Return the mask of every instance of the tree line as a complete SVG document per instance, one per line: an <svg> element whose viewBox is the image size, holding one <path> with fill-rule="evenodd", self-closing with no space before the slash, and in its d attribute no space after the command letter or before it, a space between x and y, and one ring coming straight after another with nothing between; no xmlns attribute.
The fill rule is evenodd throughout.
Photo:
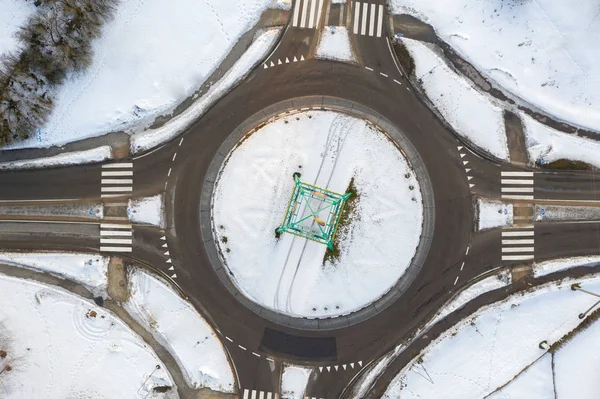
<svg viewBox="0 0 600 399"><path fill-rule="evenodd" d="M15 35L22 49L17 53L5 55L0 61L0 146L8 144L15 140L30 138L47 120L53 108L55 88L64 82L69 74L83 71L92 63L92 52L91 40L99 36L103 24L113 16L119 0L35 0L37 10L19 30Z"/></svg>

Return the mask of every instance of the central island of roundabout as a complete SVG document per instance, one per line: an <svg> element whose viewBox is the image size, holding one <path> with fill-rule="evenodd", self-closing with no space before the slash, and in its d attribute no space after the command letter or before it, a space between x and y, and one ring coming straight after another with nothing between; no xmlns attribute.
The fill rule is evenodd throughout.
<svg viewBox="0 0 600 399"><path fill-rule="evenodd" d="M206 179L213 182L209 200L203 195L201 218L210 218L211 240L203 230L204 245L223 284L246 306L273 322L295 328L314 330L334 329L363 321L384 310L398 299L417 275L429 251L435 216L431 184L423 162L412 144L395 126L358 104L321 100L318 105L287 109L276 105L247 120L224 142L214 159Z"/></svg>

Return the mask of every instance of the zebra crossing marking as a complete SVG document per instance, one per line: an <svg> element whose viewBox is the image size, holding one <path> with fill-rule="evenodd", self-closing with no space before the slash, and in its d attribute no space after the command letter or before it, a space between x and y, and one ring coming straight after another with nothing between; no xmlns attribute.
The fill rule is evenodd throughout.
<svg viewBox="0 0 600 399"><path fill-rule="evenodd" d="M535 243L534 230L533 226L529 226L521 228L517 230L505 230L501 231L502 239L501 243L502 261L528 260L534 260Z"/></svg>
<svg viewBox="0 0 600 399"><path fill-rule="evenodd" d="M353 19L353 33L362 35L363 36L378 37L378 38L382 37L383 23L384 9L383 5L380 5L366 2L354 1L352 11L354 16Z"/></svg>
<svg viewBox="0 0 600 399"><path fill-rule="evenodd" d="M501 171L501 191L503 199L528 200L534 200L534 172L505 171Z"/></svg>
<svg viewBox="0 0 600 399"><path fill-rule="evenodd" d="M324 4L324 0L296 0L293 7L292 26L295 27L305 29L314 29L318 27L321 17Z"/></svg>

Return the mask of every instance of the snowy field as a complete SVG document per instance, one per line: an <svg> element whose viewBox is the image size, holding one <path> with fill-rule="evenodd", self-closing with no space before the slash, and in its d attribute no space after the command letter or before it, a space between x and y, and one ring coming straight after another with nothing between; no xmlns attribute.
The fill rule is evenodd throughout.
<svg viewBox="0 0 600 399"><path fill-rule="evenodd" d="M263 11L271 5L272 0L178 0L171 2L156 0L122 0L116 11L115 18L104 26L102 36L93 43L94 56L91 67L84 73L73 75L58 89L54 110L47 124L41 127L41 142L36 138L13 144L12 148L58 145L111 131L124 130L140 124L149 124L160 114L168 113L179 103L191 95L204 84L209 76L222 62L240 37L257 23ZM279 5L285 7L285 1Z"/></svg>
<svg viewBox="0 0 600 399"><path fill-rule="evenodd" d="M351 44L349 33L346 27L332 26L326 26L322 32L320 40L316 52L316 58L350 62L357 62Z"/></svg>
<svg viewBox="0 0 600 399"><path fill-rule="evenodd" d="M23 267L52 274L59 277L80 283L97 296L107 297L107 274L109 258L95 254L73 253L45 252L32 252L28 253L12 252L0 252L0 263Z"/></svg>
<svg viewBox="0 0 600 399"><path fill-rule="evenodd" d="M129 276L131 288L131 295L125 306L126 310L160 342L173 356L180 366L187 383L195 388L207 387L215 391L230 393L234 392L235 382L225 351L220 341L211 328L197 312L192 305L185 301L167 285L149 274L139 269L135 269Z"/></svg>
<svg viewBox="0 0 600 399"><path fill-rule="evenodd" d="M19 44L15 38L15 35L19 28L25 24L29 16L33 14L36 10L33 0L28 1L22 0L0 0L0 56L11 53L15 54L19 48Z"/></svg>
<svg viewBox="0 0 600 399"><path fill-rule="evenodd" d="M477 199L478 230L482 230L513 225L513 204L506 204L500 201L490 200L482 198Z"/></svg>
<svg viewBox="0 0 600 399"><path fill-rule="evenodd" d="M509 160L509 156L502 109L495 104L495 100L479 92L464 78L460 76L447 66L443 59L423 43L409 39L402 39L415 62L415 73L428 97L444 118L460 136L500 159Z"/></svg>
<svg viewBox="0 0 600 399"><path fill-rule="evenodd" d="M232 152L217 181L213 199L214 227L218 244L235 283L249 298L273 310L295 316L318 317L348 314L365 306L386 293L404 273L411 261L420 238L423 214L421 193L414 173L401 153L385 136L363 120L330 111L308 111L280 117L250 136ZM276 240L275 231L283 221L293 188L293 172L300 172L302 181L340 193L346 192L353 177L359 197L351 223L338 231L340 242L340 255L337 260L324 262L326 246L284 233Z"/></svg>
<svg viewBox="0 0 600 399"><path fill-rule="evenodd" d="M566 159L584 162L600 169L600 142L591 140L560 132L538 122L532 118L522 113L521 116L523 123L527 149L530 158L534 163L542 160L547 163L562 159Z"/></svg>
<svg viewBox="0 0 600 399"><path fill-rule="evenodd" d="M155 353L132 331L110 312L65 291L29 281L0 276L0 349L7 351L7 358L0 361L12 365L12 370L1 374L0 396L5 399L38 398L53 399L78 398L177 398L176 393L159 394L150 392L156 386L173 386L173 382Z"/></svg>
<svg viewBox="0 0 600 399"><path fill-rule="evenodd" d="M600 30L597 0L581 0L576 3L551 0L517 1L429 0L387 0L394 13L408 13L432 25L440 37L454 48L483 74L517 96L549 113L574 124L597 130L600 125L600 67L596 51Z"/></svg>
<svg viewBox="0 0 600 399"><path fill-rule="evenodd" d="M296 366L286 365L282 374L281 389L281 399L304 399L308 381L312 370L311 368L305 368Z"/></svg>
<svg viewBox="0 0 600 399"><path fill-rule="evenodd" d="M139 223L148 224L164 228L164 211L164 202L163 195L159 194L152 197L147 197L135 199L130 199L128 203L127 213L130 221L134 223Z"/></svg>
<svg viewBox="0 0 600 399"><path fill-rule="evenodd" d="M588 277L577 280L570 280L548 284L535 291L515 295L496 304L483 308L444 333L397 375L383 397L388 399L409 398L442 398L478 399L490 394L510 381L519 373L547 352L538 346L544 341L551 345L575 328L581 321L577 316L596 302L597 298L579 291L570 290L571 283L579 282L582 288L596 292L600 292L600 277ZM497 398L546 398L542 396L524 394L515 396L497 396ZM596 334L587 349L599 346L600 340ZM598 385L598 380L591 377L584 383ZM597 369L597 363L589 363L589 369ZM571 369L586 368L581 363ZM579 395L572 391L577 398L592 397ZM580 363L576 357L568 361ZM596 354L587 358L598 358ZM534 370L530 373L542 372ZM536 378L530 378L534 383Z"/></svg>

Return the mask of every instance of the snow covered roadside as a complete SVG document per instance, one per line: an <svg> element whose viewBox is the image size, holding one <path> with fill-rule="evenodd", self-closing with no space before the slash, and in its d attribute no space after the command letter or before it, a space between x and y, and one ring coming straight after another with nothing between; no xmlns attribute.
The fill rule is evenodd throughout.
<svg viewBox="0 0 600 399"><path fill-rule="evenodd" d="M383 397L388 399L425 397L470 399L483 397L511 380L516 374L546 353L538 346L543 340L551 345L580 324L578 314L596 302L595 297L569 289L572 283L580 283L583 288L596 292L600 291L600 277L594 276L580 279L549 283L533 291L515 295L505 300L481 309L473 315L463 320L443 334L426 348L397 375Z"/></svg>
<svg viewBox="0 0 600 399"><path fill-rule="evenodd" d="M15 38L15 35L21 26L24 26L27 20L36 10L36 8L32 1L12 0L0 0L0 8L1 12L0 17L0 56L11 53L15 53L18 49L19 44Z"/></svg>
<svg viewBox="0 0 600 399"><path fill-rule="evenodd" d="M597 17L598 7L596 0L580 0L574 8L572 3L549 0L506 2L459 0L388 0L393 13L405 13L410 14L432 25L441 39L450 44L481 73L524 100L557 117L575 124L597 130L600 122L600 67L595 56L588 50L597 46L597 40L600 35L600 21Z"/></svg>
<svg viewBox="0 0 600 399"><path fill-rule="evenodd" d="M13 161L0 163L0 169L6 170L17 169L32 169L64 166L88 163L102 162L107 160L112 159L112 151L110 146L102 146L93 149L75 152L64 153L49 157L26 160Z"/></svg>
<svg viewBox="0 0 600 399"><path fill-rule="evenodd" d="M345 62L350 62L357 63L356 58L353 51L348 30L346 27L336 26L326 26L322 32L315 56L320 59L328 59Z"/></svg>
<svg viewBox="0 0 600 399"><path fill-rule="evenodd" d="M107 273L109 258L95 254L73 253L45 252L29 252L25 253L15 252L0 252L0 263L21 267L29 268L38 271L46 272L59 277L80 283L96 296L107 297Z"/></svg>
<svg viewBox="0 0 600 399"><path fill-rule="evenodd" d="M536 204L534 209L535 221L557 221L561 220L578 221L578 220L585 221L600 220L600 207L586 206L549 205L544 205Z"/></svg>
<svg viewBox="0 0 600 399"><path fill-rule="evenodd" d="M362 119L334 111L307 111L281 115L254 132L230 153L218 177L213 194L213 232L226 266L232 272L232 281L250 299L269 309L297 317L319 318L346 315L364 307L386 294L403 275L411 263L420 239L423 220L423 206L419 184L409 163L384 134ZM356 189L357 204L348 224L338 229L339 257L325 260L326 245L284 233L277 239L275 231L283 222L294 185L293 176L295 172L301 173L301 180L337 193L346 193L352 181Z"/></svg>
<svg viewBox="0 0 600 399"><path fill-rule="evenodd" d="M169 287L157 278L139 269L135 269L128 277L131 285L130 297L124 306L128 313L150 332L173 356L179 365L188 384L196 388L206 387L216 391L231 393L235 391L235 380L224 348L212 329L196 311L192 305L182 299Z"/></svg>
<svg viewBox="0 0 600 399"><path fill-rule="evenodd" d="M495 100L477 91L467 80L456 73L446 64L444 60L425 44L411 39L401 39L415 61L415 73L427 96L444 118L461 137L502 160L509 160L509 155L502 108L497 105Z"/></svg>
<svg viewBox="0 0 600 399"><path fill-rule="evenodd" d="M65 291L27 280L17 279L0 275L0 350L6 350L6 359L0 359L0 364L11 365L12 370L2 373L2 398L7 399L32 398L61 399L68 398L178 398L174 388L163 394L152 392L154 387L163 386L174 387L173 382L165 367L151 349L119 319L105 309Z"/></svg>
<svg viewBox="0 0 600 399"><path fill-rule="evenodd" d="M592 267L600 264L600 256L587 256L583 257L578 257L555 259L542 262L533 262L533 274L535 278L576 267L584 266L588 266Z"/></svg>
<svg viewBox="0 0 600 399"><path fill-rule="evenodd" d="M225 74L221 80L212 85L208 92L181 114L171 120L166 124L159 128L136 133L131 138L131 148L133 153L137 153L148 150L165 142L173 138L197 119L211 106L230 90L239 82L246 77L249 72L263 59L274 44L280 32L280 28L273 28L264 31L256 37L249 49L244 53L230 70Z"/></svg>
<svg viewBox="0 0 600 399"><path fill-rule="evenodd" d="M313 369L289 365L285 364L281 382L281 399L304 399L309 377Z"/></svg>
<svg viewBox="0 0 600 399"><path fill-rule="evenodd" d="M476 212L478 224L478 230L482 230L513 225L513 204L506 204L500 201L489 200L484 198L477 198L477 208Z"/></svg>
<svg viewBox="0 0 600 399"><path fill-rule="evenodd" d="M127 214L128 212L129 220L133 223L142 223L149 224L163 228L165 219L164 214L164 202L162 193L152 197L148 197L136 199L130 199L128 203Z"/></svg>
<svg viewBox="0 0 600 399"><path fill-rule="evenodd" d="M521 113L529 158L532 162L549 163L561 159L565 159L584 162L597 168L600 168L600 142L595 141L560 132L557 131L537 121L523 113Z"/></svg>

